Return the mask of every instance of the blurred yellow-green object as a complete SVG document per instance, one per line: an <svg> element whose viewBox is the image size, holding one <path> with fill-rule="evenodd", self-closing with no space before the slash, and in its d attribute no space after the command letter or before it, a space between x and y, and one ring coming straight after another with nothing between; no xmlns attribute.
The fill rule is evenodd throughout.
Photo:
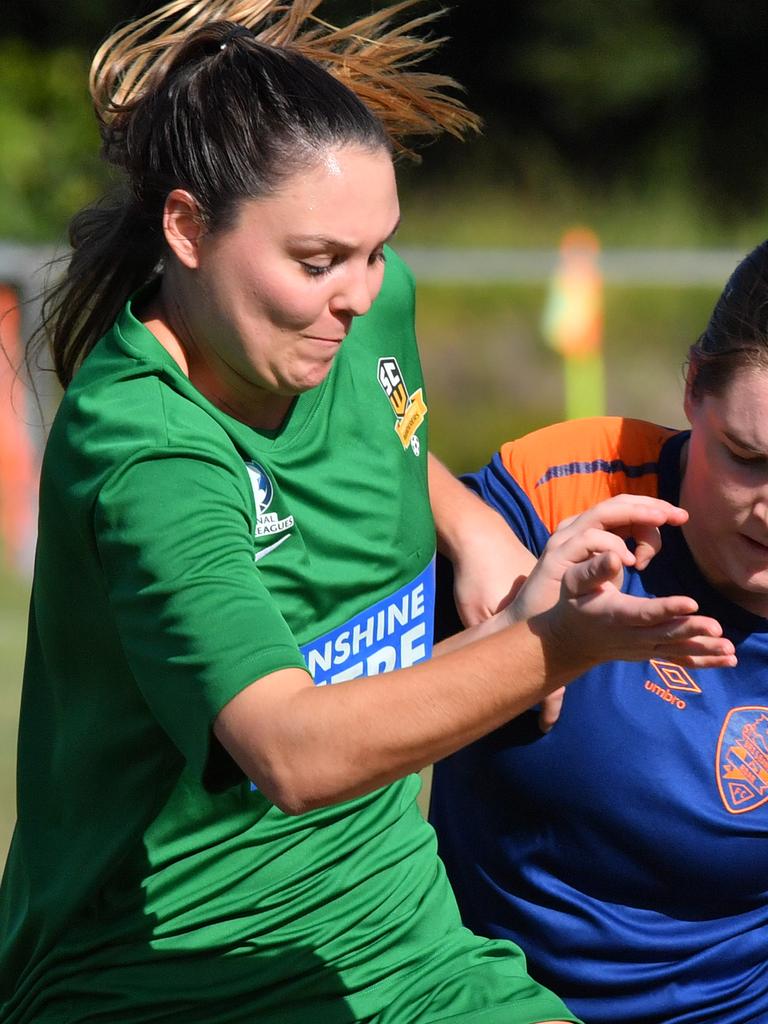
<svg viewBox="0 0 768 1024"><path fill-rule="evenodd" d="M0 569L0 864L4 864L15 818L15 759L19 702L26 632L29 590L28 584L9 574L8 569Z"/></svg>
<svg viewBox="0 0 768 1024"><path fill-rule="evenodd" d="M589 228L572 228L565 232L561 241L558 264L551 278L542 317L542 333L547 344L563 357L564 417L568 419L605 415L605 379L603 353L604 310L603 303L603 282L599 264L600 245L597 235Z"/></svg>

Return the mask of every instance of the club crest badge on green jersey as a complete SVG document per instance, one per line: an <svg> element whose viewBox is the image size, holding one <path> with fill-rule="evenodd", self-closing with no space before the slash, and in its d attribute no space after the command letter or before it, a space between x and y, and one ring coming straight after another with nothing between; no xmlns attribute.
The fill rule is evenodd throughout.
<svg viewBox="0 0 768 1024"><path fill-rule="evenodd" d="M274 537L283 533L278 542L261 551L257 551L255 558L258 560L289 537L288 531L293 527L295 521L293 514L280 517L276 512L268 511L274 497L274 488L272 482L265 469L258 463L251 461L245 464L253 491L256 509L256 523L254 533L256 538L267 537Z"/></svg>
<svg viewBox="0 0 768 1024"><path fill-rule="evenodd" d="M420 452L420 443L416 432L425 419L427 408L421 387L413 393L409 393L396 357L382 357L378 363L378 380L388 399L396 417L395 430L405 450L409 447L418 456Z"/></svg>

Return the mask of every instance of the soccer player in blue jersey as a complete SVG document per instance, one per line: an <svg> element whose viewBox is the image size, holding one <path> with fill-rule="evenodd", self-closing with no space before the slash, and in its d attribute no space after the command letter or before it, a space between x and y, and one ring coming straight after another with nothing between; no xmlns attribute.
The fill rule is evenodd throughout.
<svg viewBox="0 0 768 1024"><path fill-rule="evenodd" d="M531 711L436 766L431 816L465 923L485 935L514 937L526 951L532 976L556 989L574 1011L591 1024L752 1024L768 1022L768 513L768 243L761 244L738 266L719 299L705 331L690 351L684 407L691 428L683 432L617 416L558 424L504 445L487 466L467 479L467 485L501 513L529 550L538 554L559 521L610 495L626 492L664 498L685 507L690 517L682 527L662 527L662 549L643 572L627 571L623 589L638 597L684 592L695 598L702 612L717 617L737 649L738 667L705 671L682 669L660 656L643 663L614 662L589 670L568 693L557 725L544 735Z"/></svg>

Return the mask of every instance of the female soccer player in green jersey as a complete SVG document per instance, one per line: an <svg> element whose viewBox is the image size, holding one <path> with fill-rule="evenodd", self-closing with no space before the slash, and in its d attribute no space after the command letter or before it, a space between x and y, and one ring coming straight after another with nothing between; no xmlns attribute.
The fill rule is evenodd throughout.
<svg viewBox="0 0 768 1024"><path fill-rule="evenodd" d="M177 2L109 37L95 58L91 83L107 159L125 174L124 194L76 215L68 273L48 300L47 319L55 367L66 390L46 448L20 732L18 822L3 883L0 916L0 1016L5 1023L368 1024L515 1024L575 1020L558 998L528 977L522 952L510 942L479 939L463 928L429 828L418 814L416 770L497 726L602 658L660 656L727 665L733 649L687 597L629 602L609 581L636 557L605 527L626 526L640 534L639 559L653 550L656 526L685 516L669 504L640 498L610 502L561 531L513 606L430 661L435 535L427 489L427 405L414 338L412 277L387 245L400 219L392 155L410 132L462 131L472 120L438 80L412 68L429 46L396 20L410 1L337 31L312 15L318 0ZM492 536L497 518L435 464L431 481L443 544L461 559L460 533Z"/></svg>

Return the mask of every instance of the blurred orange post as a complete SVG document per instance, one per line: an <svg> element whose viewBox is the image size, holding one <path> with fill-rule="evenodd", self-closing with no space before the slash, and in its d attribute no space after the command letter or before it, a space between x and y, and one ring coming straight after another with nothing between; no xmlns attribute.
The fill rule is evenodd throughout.
<svg viewBox="0 0 768 1024"><path fill-rule="evenodd" d="M23 358L21 334L21 322L17 293L6 285L0 285L0 417L0 541L5 564L11 569L23 575L30 575L32 566L35 540L38 475L38 456L28 428L27 395L19 369Z"/></svg>
<svg viewBox="0 0 768 1024"><path fill-rule="evenodd" d="M561 242L559 262L552 278L542 320L542 330L547 343L563 357L565 389L565 414L567 419L603 415L605 406L604 367L602 349L603 325L603 283L599 265L600 244L596 234L587 228L579 227L566 232Z"/></svg>

